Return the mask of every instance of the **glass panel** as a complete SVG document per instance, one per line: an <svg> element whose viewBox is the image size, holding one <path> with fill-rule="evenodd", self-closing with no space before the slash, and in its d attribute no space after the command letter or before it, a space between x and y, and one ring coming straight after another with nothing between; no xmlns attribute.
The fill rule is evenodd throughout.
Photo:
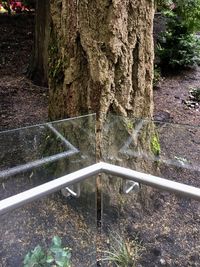
<svg viewBox="0 0 200 267"><path fill-rule="evenodd" d="M51 241L54 236L59 236L62 240L63 246L71 249L71 258L72 266L96 266L96 199L95 176L81 183L75 185L44 198L33 202L0 217L0 266L5 267L10 267L23 266L23 259L27 253L39 245L46 251L50 247ZM15 130L0 133L0 186L0 195L1 199L11 196L64 175L75 171L95 163L95 115L90 115L69 120L65 120L42 125ZM73 190L78 196L78 198L74 197L69 193ZM50 253L54 256L54 252Z"/></svg>
<svg viewBox="0 0 200 267"><path fill-rule="evenodd" d="M95 115L90 115L88 116L81 117L74 119L66 120L30 127L3 132L0 133L0 181L2 185L0 195L1 200L8 197L31 188L35 186L75 171L95 163ZM15 186L12 185L14 181Z"/></svg>
<svg viewBox="0 0 200 267"><path fill-rule="evenodd" d="M103 175L102 184L102 219L101 223L102 229L100 252L99 258L103 259L104 266L124 266L146 266L150 267L161 266L198 266L200 261L200 239L199 235L200 229L200 207L198 202L190 199L180 197L164 191L143 186L139 193L132 191L126 195L124 191L130 187L130 181L126 181L116 177ZM136 119L127 119L115 116L110 116L104 128L105 139L104 161L118 165L183 183L195 186L200 187L200 168L200 127L196 127L185 125L180 125ZM136 249L140 251L141 255L136 263L132 262L127 263L128 259L133 259L137 253ZM110 258L110 262L105 260ZM109 146L109 150L105 149Z"/></svg>
<svg viewBox="0 0 200 267"><path fill-rule="evenodd" d="M96 182L94 177L82 183L70 187L4 215L0 219L0 250L1 266L23 266L23 259L27 252L40 245L47 251L53 237L58 236L62 239L63 246L71 249L72 255L70 259L72 266L96 266L95 244L97 239L98 255L102 266L120 266L124 267L145 266L151 267L160 266L199 266L200 242L199 234L200 230L200 207L196 201L176 196L170 193L144 186L141 189L130 181L108 175L102 175L102 185L98 179L99 188L96 202ZM70 120L66 120L12 131L4 132L0 134L1 157L0 162L0 195L2 199L79 169L95 163L95 116L91 115ZM199 166L200 128L138 119L128 119L110 115L103 129L104 139L104 147L102 151L103 161L173 180L200 187L199 176ZM96 236L96 217L101 228L101 235ZM55 256L55 246L59 247L59 239L50 254ZM51 256L48 261L53 265ZM95 209L98 203L98 215ZM98 197L101 191L102 198ZM76 194L78 198L71 196Z"/></svg>
<svg viewBox="0 0 200 267"><path fill-rule="evenodd" d="M39 245L43 248L46 253L51 246L52 237L58 236L61 238L63 247L67 247L70 248L71 254L71 260L72 266L96 266L96 244L96 216L95 189L94 178L92 178L80 184L82 189L80 198L66 198L59 192L43 199L26 205L19 209L1 216L0 221L0 233L1 237L0 244L0 248L1 267L8 267L24 266L23 262L25 255ZM52 266L54 265L33 265L29 264L28 266Z"/></svg>

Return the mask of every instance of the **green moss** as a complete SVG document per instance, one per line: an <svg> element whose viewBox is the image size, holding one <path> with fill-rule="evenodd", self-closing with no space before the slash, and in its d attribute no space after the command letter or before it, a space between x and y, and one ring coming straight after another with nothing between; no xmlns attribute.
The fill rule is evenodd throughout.
<svg viewBox="0 0 200 267"><path fill-rule="evenodd" d="M154 134L151 139L151 150L152 152L155 156L159 156L161 151L161 149L158 136L157 134Z"/></svg>
<svg viewBox="0 0 200 267"><path fill-rule="evenodd" d="M48 49L49 53L48 70L49 68L49 76L51 79L55 84L59 84L63 82L64 78L63 63L61 58L60 58L58 46L56 41L55 38L52 37L52 40L50 44Z"/></svg>
<svg viewBox="0 0 200 267"><path fill-rule="evenodd" d="M130 131L131 130L133 129L133 125L132 121L128 121L127 123L127 127Z"/></svg>

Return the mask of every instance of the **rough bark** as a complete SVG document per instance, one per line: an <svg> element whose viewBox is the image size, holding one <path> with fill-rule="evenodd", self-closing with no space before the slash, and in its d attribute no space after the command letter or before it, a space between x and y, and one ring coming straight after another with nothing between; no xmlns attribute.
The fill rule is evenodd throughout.
<svg viewBox="0 0 200 267"><path fill-rule="evenodd" d="M94 0L90 1L84 0L51 0L50 10L51 14L50 55L49 70L50 78L49 82L50 88L49 114L52 119L74 116L91 112L96 112L98 117L97 132L101 129L107 113L111 111L117 114L125 116L148 117L152 117L152 94L153 38L152 40L154 6L152 0Z"/></svg>
<svg viewBox="0 0 200 267"><path fill-rule="evenodd" d="M49 0L37 0L36 3L35 32L35 37L33 53L32 61L29 68L28 73L29 78L31 78L35 83L46 86L48 83L48 54L49 32L49 6L50 8Z"/></svg>
<svg viewBox="0 0 200 267"><path fill-rule="evenodd" d="M105 131L102 130L109 112L126 117L152 118L153 109L152 85L153 73L153 30L154 0L149 0L50 0L50 13L51 21L49 55L49 85L50 89L49 102L49 113L50 119L57 119L65 117L70 117L93 112L97 114L96 136L97 160L102 159L106 153L105 146L118 138L119 140L118 132L108 132L108 140L104 135ZM137 145L137 151L144 147L147 152L150 148L150 138L153 127L149 127L141 136L145 136ZM125 120L124 134L128 133L128 128ZM144 161L140 161L139 165L144 167L148 165ZM117 156L117 151L113 148L112 152L113 157Z"/></svg>

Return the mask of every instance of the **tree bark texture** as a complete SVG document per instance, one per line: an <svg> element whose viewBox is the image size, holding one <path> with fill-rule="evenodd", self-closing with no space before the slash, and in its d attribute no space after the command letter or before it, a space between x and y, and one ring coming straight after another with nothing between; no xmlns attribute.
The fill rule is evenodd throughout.
<svg viewBox="0 0 200 267"><path fill-rule="evenodd" d="M50 44L49 52L50 54L49 71L50 77L49 83L50 87L50 103L49 114L52 119L74 116L92 112L96 112L98 116L99 128L105 118L105 114L111 111L122 116L152 117L152 109L153 43L152 35L153 29L153 21L154 7L153 0L61 0L50 0L51 23Z"/></svg>
<svg viewBox="0 0 200 267"><path fill-rule="evenodd" d="M109 112L125 117L151 118L153 113L153 98L152 94L153 64L154 53L153 44L153 30L154 0L55 0L50 0L50 19L49 66L49 85L50 89L49 100L49 115L52 120L66 117L70 117L94 112L97 114L96 139L97 159L102 159L106 144L111 143L119 133L107 133L108 140L103 135L105 131L102 130L105 124L106 118ZM148 132L145 133L145 137L137 146L144 147L148 151L150 147L150 137L153 132L153 127L148 128ZM113 156L116 157L113 147Z"/></svg>
<svg viewBox="0 0 200 267"><path fill-rule="evenodd" d="M49 0L37 0L36 3L35 30L35 38L33 54L32 61L29 68L28 75L34 82L38 84L45 85L45 87L48 83L48 55L49 33L49 22L50 16L49 18L50 7Z"/></svg>

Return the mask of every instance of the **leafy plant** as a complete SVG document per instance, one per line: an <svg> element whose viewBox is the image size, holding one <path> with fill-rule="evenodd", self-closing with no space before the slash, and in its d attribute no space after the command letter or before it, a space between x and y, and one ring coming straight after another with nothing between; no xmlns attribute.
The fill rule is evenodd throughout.
<svg viewBox="0 0 200 267"><path fill-rule="evenodd" d="M199 87L197 88L191 88L190 91L190 96L191 94L190 98L195 101L200 102L200 88Z"/></svg>
<svg viewBox="0 0 200 267"><path fill-rule="evenodd" d="M160 64L163 69L169 67L174 68L191 67L200 64L200 41L195 35L190 32L186 26L182 21L176 14L172 12L167 13L168 20L167 27L167 31L160 36L159 43L157 47L157 52L160 59Z"/></svg>
<svg viewBox="0 0 200 267"><path fill-rule="evenodd" d="M25 267L71 267L71 252L69 248L63 248L61 239L57 236L53 236L52 243L50 248L46 250L41 247L40 245L36 246L33 250L26 255L23 262L24 266Z"/></svg>
<svg viewBox="0 0 200 267"><path fill-rule="evenodd" d="M176 14L181 20L182 24L183 25L187 28L188 32L189 33L193 33L199 30L200 30L200 0L155 0L156 5L160 11L169 12Z"/></svg>
<svg viewBox="0 0 200 267"><path fill-rule="evenodd" d="M169 9L170 7L173 3L173 1L171 0L155 0L155 5L159 11L162 10Z"/></svg>
<svg viewBox="0 0 200 267"><path fill-rule="evenodd" d="M200 28L200 0L173 0L171 5L164 9L163 13L166 19L167 23L167 28L166 32L161 35L157 49L157 53L160 59L160 64L163 70L169 67L174 69L177 68L190 67L198 65L200 62L200 41L195 34Z"/></svg>
<svg viewBox="0 0 200 267"><path fill-rule="evenodd" d="M173 0L174 4L174 7L173 12L181 19L182 25L186 27L188 33L193 33L199 30L200 30L200 0Z"/></svg>
<svg viewBox="0 0 200 267"><path fill-rule="evenodd" d="M102 261L107 261L117 267L136 267L136 264L141 254L141 253L144 249L137 239L132 240L126 239L128 240L123 239L120 235L115 233L115 236L113 233L110 238L111 246L109 251L104 251L105 256L103 257Z"/></svg>

